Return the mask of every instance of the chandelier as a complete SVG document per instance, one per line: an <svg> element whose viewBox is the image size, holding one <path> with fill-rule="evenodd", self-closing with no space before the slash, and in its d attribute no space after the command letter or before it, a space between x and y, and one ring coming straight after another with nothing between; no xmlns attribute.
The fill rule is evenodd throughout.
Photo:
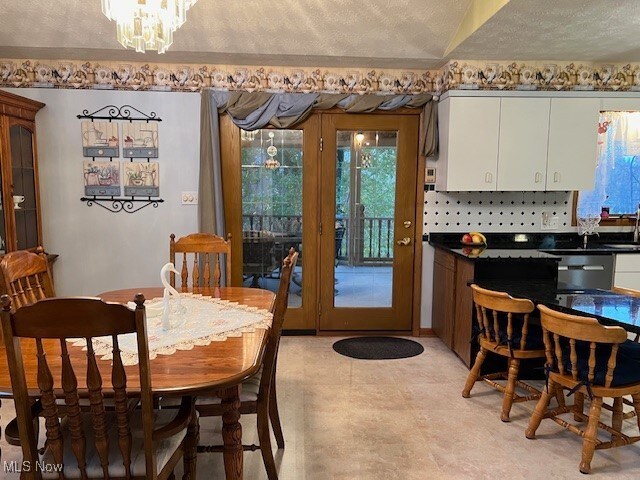
<svg viewBox="0 0 640 480"><path fill-rule="evenodd" d="M268 136L269 136L270 145L267 147L266 151L269 158L264 161L264 167L270 170L277 170L280 166L280 162L274 157L278 154L278 149L273 145L274 139L275 134L273 132L269 132ZM282 136L283 142L284 140L284 136Z"/></svg>
<svg viewBox="0 0 640 480"><path fill-rule="evenodd" d="M187 10L195 4L198 0L101 0L103 14L110 20L117 21L117 40L126 48L132 48L143 53L147 50L155 50L159 53L164 53L173 42L173 33L185 23Z"/></svg>

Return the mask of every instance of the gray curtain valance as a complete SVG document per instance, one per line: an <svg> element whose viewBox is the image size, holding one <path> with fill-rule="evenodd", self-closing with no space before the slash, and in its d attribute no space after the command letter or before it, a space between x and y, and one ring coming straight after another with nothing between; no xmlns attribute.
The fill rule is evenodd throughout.
<svg viewBox="0 0 640 480"><path fill-rule="evenodd" d="M421 108L420 153L426 156L434 156L438 150L437 106L432 94L426 93L415 95L372 95L313 93L280 93L236 91L230 92L207 89L202 91L201 104L200 168L199 185L199 227L201 232L224 235L224 210L223 205L219 121L219 114L228 113L234 124L244 130L255 130L270 126L283 129L291 128L305 120L315 110L324 110L337 107L349 113L369 113L378 110L390 111L405 107L412 108Z"/></svg>
<svg viewBox="0 0 640 480"><path fill-rule="evenodd" d="M209 94L211 103L216 105L219 113L227 113L238 127L249 131L263 128L269 125L278 128L290 128L303 121L315 110L322 110L338 107L349 113L369 113L377 110L390 111L405 107L410 108L422 108L421 120L420 153L426 156L433 156L437 151L437 109L431 93L415 95L375 95L303 93L232 92L208 91L204 90L203 96Z"/></svg>

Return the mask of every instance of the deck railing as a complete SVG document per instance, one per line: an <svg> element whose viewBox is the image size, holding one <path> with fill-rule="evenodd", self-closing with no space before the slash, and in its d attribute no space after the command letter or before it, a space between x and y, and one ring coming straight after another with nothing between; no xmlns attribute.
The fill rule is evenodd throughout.
<svg viewBox="0 0 640 480"><path fill-rule="evenodd" d="M372 217L362 219L363 227L363 235L364 245L362 258L366 262L376 261L381 262L387 260L392 260L393 256L394 219L383 217Z"/></svg>
<svg viewBox="0 0 640 480"><path fill-rule="evenodd" d="M252 215L243 215L243 231L266 231L291 234L292 235L301 234L302 230L302 216L298 215L280 215L258 214Z"/></svg>
<svg viewBox="0 0 640 480"><path fill-rule="evenodd" d="M344 226L344 233L341 240L336 238L336 256L338 260L350 262L356 265L361 265L365 263L390 263L393 258L394 224L394 219L387 217L367 217L360 221L360 232L354 231L352 223L349 218L337 219L336 226L340 225ZM243 230L261 231L262 230L293 235L301 235L302 229L302 217L298 215L278 215L256 214L254 215L243 215ZM352 238L355 232L356 238Z"/></svg>

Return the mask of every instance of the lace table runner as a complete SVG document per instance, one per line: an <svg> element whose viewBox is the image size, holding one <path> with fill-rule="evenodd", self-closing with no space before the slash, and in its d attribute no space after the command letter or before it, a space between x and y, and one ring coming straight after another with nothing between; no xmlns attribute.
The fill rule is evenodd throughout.
<svg viewBox="0 0 640 480"><path fill-rule="evenodd" d="M195 294L181 293L180 297L182 310L178 311L176 299L171 299L171 329L165 330L162 325L161 314L162 299L158 298L145 302L147 313L147 330L150 356L153 360L158 354L170 355L179 350L190 350L195 346L208 345L213 341L223 341L230 337L237 337L246 332L270 328L272 320L272 312L220 299ZM123 362L126 366L138 364L136 334L126 334L118 337ZM95 337L93 341L94 351L105 360L112 360L112 337ZM73 345L86 347L86 339L73 340Z"/></svg>

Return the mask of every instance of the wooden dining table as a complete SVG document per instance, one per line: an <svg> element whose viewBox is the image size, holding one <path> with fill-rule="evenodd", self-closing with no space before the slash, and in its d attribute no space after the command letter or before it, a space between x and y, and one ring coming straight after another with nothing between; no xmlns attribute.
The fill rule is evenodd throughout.
<svg viewBox="0 0 640 480"><path fill-rule="evenodd" d="M179 350L170 355L159 355L150 361L152 391L156 397L179 396L218 395L222 400L225 412L222 418L223 424L222 433L224 445L223 451L226 480L238 480L243 478L243 462L242 429L239 422L240 393L241 383L259 371L266 344L267 332L263 328L234 337L230 337L223 341L214 341L205 346L195 346L190 350ZM273 292L255 288L224 287L212 289L200 289L193 292L267 310L271 309L275 296ZM33 398L39 397L35 342L25 340L22 347L28 389ZM138 293L142 293L146 300L162 297L163 288L134 288L101 293L97 296L108 302L128 303ZM0 345L0 398L12 397L12 391L4 344ZM140 391L138 364L125 367L128 393L133 396ZM69 353L74 370L86 371L87 355L80 346L69 346ZM59 340L45 340L45 349L51 359L60 354ZM111 378L111 360L99 360L99 367L102 378ZM60 385L61 373L60 362L51 362L50 366L54 377L55 385ZM85 378L78 376L78 392L86 392Z"/></svg>

